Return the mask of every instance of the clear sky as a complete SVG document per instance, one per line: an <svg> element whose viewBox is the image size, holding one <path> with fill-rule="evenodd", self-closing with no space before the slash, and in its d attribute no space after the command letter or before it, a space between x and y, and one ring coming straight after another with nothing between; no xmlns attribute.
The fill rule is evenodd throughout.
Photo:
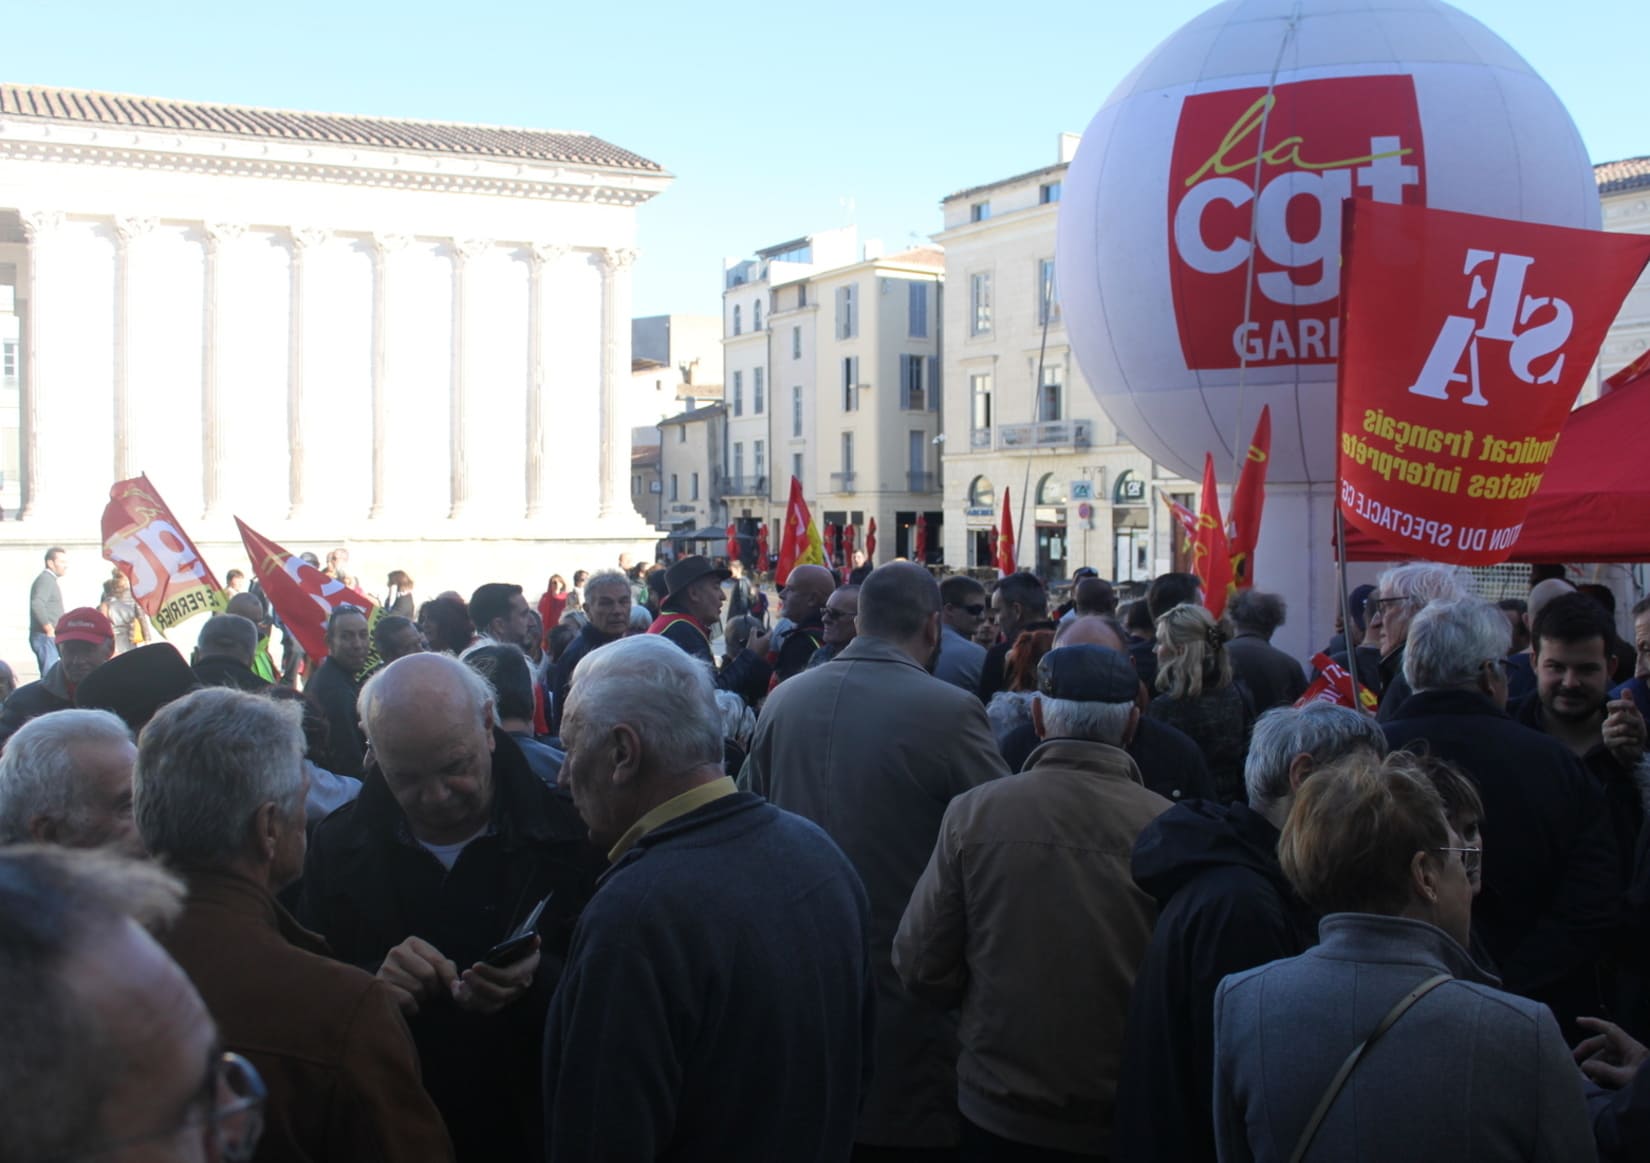
<svg viewBox="0 0 1650 1163"><path fill-rule="evenodd" d="M718 312L721 259L849 221L894 249L938 231L942 196L1054 162L1058 132L1080 132L1117 81L1151 48L1208 5L1204 0L1053 0L1023 5L1007 0L834 0L833 4L469 0L463 3L292 0L284 5L12 1L0 8L6 80L200 100L588 131L661 162L677 178L671 189L641 209L635 314ZM1595 162L1650 153L1650 101L1643 81L1650 6L1641 0L1458 0L1523 54L1565 100Z"/></svg>

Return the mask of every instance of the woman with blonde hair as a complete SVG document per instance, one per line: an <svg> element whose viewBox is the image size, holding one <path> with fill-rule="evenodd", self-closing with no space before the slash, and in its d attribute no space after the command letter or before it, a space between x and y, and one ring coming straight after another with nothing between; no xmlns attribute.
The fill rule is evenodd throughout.
<svg viewBox="0 0 1650 1163"><path fill-rule="evenodd" d="M1189 736L1204 754L1214 781L1216 798L1224 804L1245 801L1244 764L1255 713L1248 693L1233 677L1230 659L1224 645L1233 637L1229 626L1201 606L1181 603L1156 619L1157 689L1161 692L1148 706L1145 713L1172 726Z"/></svg>

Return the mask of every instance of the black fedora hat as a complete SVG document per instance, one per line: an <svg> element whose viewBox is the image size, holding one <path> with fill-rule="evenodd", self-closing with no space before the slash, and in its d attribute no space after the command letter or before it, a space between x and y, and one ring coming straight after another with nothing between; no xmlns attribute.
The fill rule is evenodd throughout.
<svg viewBox="0 0 1650 1163"><path fill-rule="evenodd" d="M665 579L667 596L673 598L684 592L687 588L707 575L715 575L719 581L731 578L731 571L714 566L709 559L700 555L691 555L676 562L667 569Z"/></svg>

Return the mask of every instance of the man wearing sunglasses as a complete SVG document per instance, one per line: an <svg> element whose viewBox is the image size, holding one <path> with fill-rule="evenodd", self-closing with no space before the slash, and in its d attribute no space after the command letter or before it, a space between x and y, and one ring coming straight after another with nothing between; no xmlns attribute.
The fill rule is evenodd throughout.
<svg viewBox="0 0 1650 1163"><path fill-rule="evenodd" d="M971 577L956 575L944 580L940 585L942 605L942 636L940 653L934 668L934 676L970 692L978 692L981 672L987 651L973 641L973 635L985 618L988 609L984 585Z"/></svg>

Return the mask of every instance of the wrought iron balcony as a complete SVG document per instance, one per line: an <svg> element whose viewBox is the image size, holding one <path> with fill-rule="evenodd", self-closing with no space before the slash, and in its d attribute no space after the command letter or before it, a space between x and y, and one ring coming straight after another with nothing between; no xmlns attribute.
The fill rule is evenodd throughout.
<svg viewBox="0 0 1650 1163"><path fill-rule="evenodd" d="M766 496L768 491L768 476L745 475L743 476L730 476L722 482L721 494L725 496L744 497Z"/></svg>
<svg viewBox="0 0 1650 1163"><path fill-rule="evenodd" d="M1054 448L1065 447L1080 449L1089 447L1092 439L1092 422L1085 420L1072 420L1010 425L1000 425L996 428L998 449Z"/></svg>
<svg viewBox="0 0 1650 1163"><path fill-rule="evenodd" d="M838 494L854 494L856 490L855 483L857 475L854 471L831 473L832 492Z"/></svg>

